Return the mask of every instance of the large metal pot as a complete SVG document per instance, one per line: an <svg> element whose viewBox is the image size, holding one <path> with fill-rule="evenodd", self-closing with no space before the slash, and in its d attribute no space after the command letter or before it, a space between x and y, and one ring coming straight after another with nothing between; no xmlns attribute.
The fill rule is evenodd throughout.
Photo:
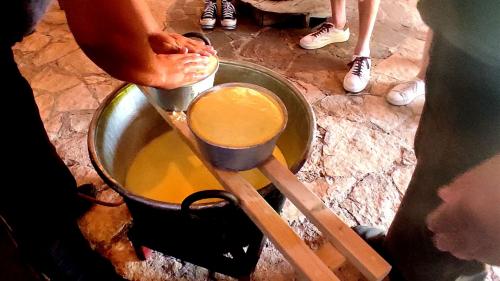
<svg viewBox="0 0 500 281"><path fill-rule="evenodd" d="M148 95L150 99L165 110L170 111L185 111L191 102L197 95L213 86L214 82L215 74L218 70L218 63L217 65L212 71L212 72L199 81L174 89L166 89L144 86L139 86L142 92ZM211 45L210 40L203 34L195 32L189 32L191 33L182 34L187 37L194 37L203 40L207 45Z"/></svg>
<svg viewBox="0 0 500 281"><path fill-rule="evenodd" d="M149 103L137 86L128 84L106 99L96 112L90 126L88 144L91 161L99 174L111 187L123 196L133 218L133 225L128 235L136 246L143 245L218 272L237 277L249 275L253 270L258 260L264 235L258 229L237 205L237 200L226 193L196 193L183 202L184 206L148 199L129 192L124 184L128 169L138 152L154 138L171 129ZM288 125L277 142L293 172L297 172L308 156L314 136L315 126L314 116L310 106L299 92L293 85L270 70L254 64L236 62L222 61L214 83L243 82L256 84L265 87L280 97L288 111ZM283 195L271 184L258 191L276 211L280 211L284 200ZM221 202L190 205L198 199L212 196L227 199ZM176 147L164 147L168 150Z"/></svg>

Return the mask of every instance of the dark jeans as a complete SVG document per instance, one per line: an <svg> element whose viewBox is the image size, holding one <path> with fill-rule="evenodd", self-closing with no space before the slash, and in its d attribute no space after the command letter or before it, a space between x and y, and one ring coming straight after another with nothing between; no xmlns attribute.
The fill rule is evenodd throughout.
<svg viewBox="0 0 500 281"><path fill-rule="evenodd" d="M20 73L14 60L10 46L0 46L0 84L2 88L2 137L4 144L2 158L4 165L0 190L0 214L12 228L14 237L18 243L23 259L27 260L37 269L44 272L53 280L116 280L115 272L108 262L92 251L76 225L76 220L81 212L82 202L78 199L75 179L57 154L46 133L30 86ZM1 280L16 280L0 272ZM0 255L5 254L0 250Z"/></svg>
<svg viewBox="0 0 500 281"><path fill-rule="evenodd" d="M392 259L393 265L402 272L406 280L455 280L461 276L470 276L478 274L475 278L465 280L484 280L484 265L478 262L460 260L447 253L441 252L434 247L432 241L432 234L426 227L425 220L427 215L441 203L436 191L458 175L500 152L500 66L483 64L451 44L438 34L435 34L430 56L430 64L427 71L426 100L415 140L415 150L417 158L417 165L410 184L386 238L385 245Z"/></svg>

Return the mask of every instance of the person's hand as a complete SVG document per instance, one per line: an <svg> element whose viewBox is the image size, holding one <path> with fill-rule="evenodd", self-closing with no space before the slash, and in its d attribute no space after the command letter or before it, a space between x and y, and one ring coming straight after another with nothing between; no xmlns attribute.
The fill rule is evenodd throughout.
<svg viewBox="0 0 500 281"><path fill-rule="evenodd" d="M152 34L148 37L149 43L155 53L160 54L174 54L197 53L205 56L212 55L216 55L216 52L213 47L205 44L204 42L188 38L176 33L161 32Z"/></svg>
<svg viewBox="0 0 500 281"><path fill-rule="evenodd" d="M207 68L208 62L208 57L193 53L189 53L187 54L179 54L157 55L157 66L160 70L161 75L158 77L158 81L152 81L150 84L160 88L169 89L177 88L183 86L196 82L207 76L209 69Z"/></svg>
<svg viewBox="0 0 500 281"><path fill-rule="evenodd" d="M428 228L434 233L434 243L439 250L449 252L458 258L468 260L475 259L489 264L500 265L500 160L500 156L497 156L456 178L449 186L440 189L438 193L443 202L440 206L427 217Z"/></svg>

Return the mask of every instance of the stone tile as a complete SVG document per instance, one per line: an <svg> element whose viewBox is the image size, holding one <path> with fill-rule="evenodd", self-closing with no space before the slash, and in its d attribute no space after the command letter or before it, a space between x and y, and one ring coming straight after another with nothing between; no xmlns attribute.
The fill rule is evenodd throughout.
<svg viewBox="0 0 500 281"><path fill-rule="evenodd" d="M412 37L406 37L397 48L396 50L399 55L411 61L420 66L421 64L425 42L425 39L423 39Z"/></svg>
<svg viewBox="0 0 500 281"><path fill-rule="evenodd" d="M266 29L257 36L258 40L253 40L251 41L243 47L239 55L245 58L250 59L264 66L269 67L275 70L286 70L289 66L292 59L295 55L288 45L290 43L284 31L270 29ZM279 45L273 44L277 41L282 42Z"/></svg>
<svg viewBox="0 0 500 281"><path fill-rule="evenodd" d="M362 179L355 185L345 201L341 203L342 207L355 217L358 224L375 226L387 229L391 222L399 205L400 197L399 193L390 180L382 174L375 173L368 175Z"/></svg>
<svg viewBox="0 0 500 281"><path fill-rule="evenodd" d="M405 122L401 123L393 132L393 136L394 135L402 139L405 143L409 144L409 147L413 148L413 142L420 118L420 116L418 115L414 115L409 119Z"/></svg>
<svg viewBox="0 0 500 281"><path fill-rule="evenodd" d="M37 103L42 120L48 120L51 115L53 111L54 105L54 98L50 95L46 94L44 95L40 95L35 98L36 102Z"/></svg>
<svg viewBox="0 0 500 281"><path fill-rule="evenodd" d="M88 89L85 84L81 83L74 87L66 90L58 96L56 102L55 109L60 112L67 111L81 110L96 109L98 106L98 102L94 98Z"/></svg>
<svg viewBox="0 0 500 281"><path fill-rule="evenodd" d="M343 74L342 79L335 73L330 71L324 70L317 70L315 71L307 71L295 72L293 75L294 78L301 80L314 85L323 91L327 95L335 94L337 95L342 94L345 92L342 85Z"/></svg>
<svg viewBox="0 0 500 281"><path fill-rule="evenodd" d="M279 251L278 251L268 242L264 247L262 251L261 257L258 262L255 271L252 275L252 280L259 281L269 280L278 281L296 280L296 275L295 271L291 265L287 262Z"/></svg>
<svg viewBox="0 0 500 281"><path fill-rule="evenodd" d="M51 39L52 37L53 42L63 42L74 41L74 39L73 35L69 29L66 25L62 25L64 26L58 26L51 31L50 33Z"/></svg>
<svg viewBox="0 0 500 281"><path fill-rule="evenodd" d="M404 165L400 165L396 167L396 169L391 173L391 177L397 189L402 196L405 193L412 176L415 167L413 165L409 166Z"/></svg>
<svg viewBox="0 0 500 281"><path fill-rule="evenodd" d="M51 37L40 33L34 33L31 35L26 37L21 43L17 43L14 48L23 52L34 52L40 50L47 45L50 41Z"/></svg>
<svg viewBox="0 0 500 281"><path fill-rule="evenodd" d="M55 7L51 9L44 15L43 20L45 22L54 25L61 25L66 24L66 17L64 11L59 9L56 7Z"/></svg>
<svg viewBox="0 0 500 281"><path fill-rule="evenodd" d="M380 3L378 19L377 24L382 24L397 27L408 27L406 28L417 26L422 24L422 22L418 12L416 10L414 3L408 3L408 1L384 1Z"/></svg>
<svg viewBox="0 0 500 281"><path fill-rule="evenodd" d="M392 55L392 50L400 44L407 37L410 32L409 28L396 29L390 26L384 25L377 25L374 29L372 42L378 42L375 44L371 44L371 57L373 58L384 59Z"/></svg>
<svg viewBox="0 0 500 281"><path fill-rule="evenodd" d="M397 107L389 105L386 101L385 97L365 96L363 99L362 110L369 122L386 132L391 132L402 123L413 117L413 112L405 107Z"/></svg>
<svg viewBox="0 0 500 281"><path fill-rule="evenodd" d="M395 54L383 61L378 64L374 69L374 73L380 73L384 75L399 79L402 81L407 81L413 79L418 73L420 69L420 64L416 64L412 61L407 58L402 56L398 54Z"/></svg>
<svg viewBox="0 0 500 281"><path fill-rule="evenodd" d="M211 32L206 34L207 36L210 40L212 44L217 51L217 55L221 58L226 59L235 59L236 57L234 54L235 49L231 43L233 41L231 37L227 36L224 32Z"/></svg>
<svg viewBox="0 0 500 281"><path fill-rule="evenodd" d="M281 216L285 219L290 223L294 221L299 220L300 217L303 217L303 214L288 200L286 200L281 212Z"/></svg>
<svg viewBox="0 0 500 281"><path fill-rule="evenodd" d="M127 277L128 269L127 271L128 264L133 263L141 263L139 259L136 254L131 242L125 237L113 243L107 247L103 251L105 257L109 259L114 261L114 265L118 273L122 274L122 275ZM129 279L132 280L137 280L135 279Z"/></svg>
<svg viewBox="0 0 500 281"><path fill-rule="evenodd" d="M47 46L33 58L33 63L36 66L41 66L54 61L79 48L75 41L69 41L67 42L60 42L52 43Z"/></svg>
<svg viewBox="0 0 500 281"><path fill-rule="evenodd" d="M36 27L36 31L41 33L44 34L49 34L54 26L42 20L42 21L37 24Z"/></svg>
<svg viewBox="0 0 500 281"><path fill-rule="evenodd" d="M84 134L76 134L74 133L70 135L62 134L66 137L59 138L53 141L58 153L68 167L78 166L91 166L88 154L87 141L87 136ZM79 179L80 175L74 175Z"/></svg>
<svg viewBox="0 0 500 281"><path fill-rule="evenodd" d="M132 221L126 205L122 205L118 207L109 207L96 205L79 220L79 225L82 232L89 241L94 244L110 244L111 240L119 234ZM98 198L104 201L114 202L122 199L119 195L110 189L108 189L101 194Z"/></svg>
<svg viewBox="0 0 500 281"><path fill-rule="evenodd" d="M37 73L31 81L31 85L34 89L38 89L54 93L56 93L69 88L77 85L81 83L79 79L73 76L61 74L55 71L51 68L45 68Z"/></svg>
<svg viewBox="0 0 500 281"><path fill-rule="evenodd" d="M178 33L183 34L189 32L198 31L200 33L201 29L199 25L198 18L195 19L186 17L182 19L175 18L171 23L169 23L168 27L169 31L174 31Z"/></svg>
<svg viewBox="0 0 500 281"><path fill-rule="evenodd" d="M111 78L104 78L104 80L100 80L103 82L93 83L88 85L89 90L90 90L93 95L98 101L100 103L107 97L111 94L113 93L121 87L124 83L124 82ZM87 81L91 81L93 79L84 79Z"/></svg>
<svg viewBox="0 0 500 281"><path fill-rule="evenodd" d="M371 80L371 84L369 90L372 95L379 96L386 98L385 97L390 90L396 85L399 83L404 82L399 80L398 79L391 76L388 76L379 72L375 72L372 76Z"/></svg>
<svg viewBox="0 0 500 281"><path fill-rule="evenodd" d="M163 23L165 19L166 13L166 12L171 5L175 3L175 1L152 0L146 0L146 1L155 20L159 23Z"/></svg>
<svg viewBox="0 0 500 281"><path fill-rule="evenodd" d="M308 103L312 104L324 98L326 96L325 95L320 89L313 85L302 81L300 80L291 80L291 81L300 91L303 95L307 101Z"/></svg>
<svg viewBox="0 0 500 281"><path fill-rule="evenodd" d="M49 118L45 121L44 120L44 125L46 130L48 134L52 141L55 138L59 137L59 132L62 127L63 117L63 113L58 113L56 112Z"/></svg>
<svg viewBox="0 0 500 281"><path fill-rule="evenodd" d="M35 76L40 73L40 72L31 65L23 62L18 62L18 68L20 71L23 77L28 81L33 81ZM32 88L33 88L33 83L31 84Z"/></svg>
<svg viewBox="0 0 500 281"><path fill-rule="evenodd" d="M103 181L92 167L86 165L89 165L89 160L85 160L87 161L79 161L81 162L85 162L81 164L77 164L70 166L70 170L75 177L78 185L86 184L91 183L97 186L101 186L103 183Z"/></svg>
<svg viewBox="0 0 500 281"><path fill-rule="evenodd" d="M93 112L92 111L89 111L85 112L80 112L70 113L69 115L71 130L74 131L78 133L87 133L91 121L93 116Z"/></svg>
<svg viewBox="0 0 500 281"><path fill-rule="evenodd" d="M201 16L203 10L202 7L196 6L185 6L183 9L183 13L187 16L196 17L200 17L200 14Z"/></svg>
<svg viewBox="0 0 500 281"><path fill-rule="evenodd" d="M395 161L401 158L401 145L398 138L391 136L380 130L372 127L369 123L353 122L338 118L332 118L324 138L325 146L323 150L324 157L323 162L326 175L334 177L354 177L359 179L366 174L371 173L386 171L390 169Z"/></svg>
<svg viewBox="0 0 500 281"><path fill-rule="evenodd" d="M72 73L79 75L101 74L106 73L91 61L81 50L77 50L61 58L57 62L57 64L60 68Z"/></svg>

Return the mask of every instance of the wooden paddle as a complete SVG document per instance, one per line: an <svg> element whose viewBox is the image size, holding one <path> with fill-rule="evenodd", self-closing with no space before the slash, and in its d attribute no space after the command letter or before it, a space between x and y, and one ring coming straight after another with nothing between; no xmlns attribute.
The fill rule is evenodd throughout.
<svg viewBox="0 0 500 281"><path fill-rule="evenodd" d="M223 186L228 191L234 194L240 201L240 206L243 210L256 225L273 243L294 267L309 280L339 280L328 267L293 231L288 225L261 196L252 185L236 172L219 169L213 166L203 158L201 154L193 134L187 125L185 113L175 112L166 112L154 103L150 101L153 106L172 128L179 133L184 140ZM370 281L382 280L389 272L392 267L330 210L323 203L315 194L306 187L284 166L272 156L264 163L258 167L288 199L307 217L311 220L326 237L335 248L327 247L329 255L323 254L324 259L333 259L334 267L339 266L334 263L342 262L341 254L350 262Z"/></svg>

